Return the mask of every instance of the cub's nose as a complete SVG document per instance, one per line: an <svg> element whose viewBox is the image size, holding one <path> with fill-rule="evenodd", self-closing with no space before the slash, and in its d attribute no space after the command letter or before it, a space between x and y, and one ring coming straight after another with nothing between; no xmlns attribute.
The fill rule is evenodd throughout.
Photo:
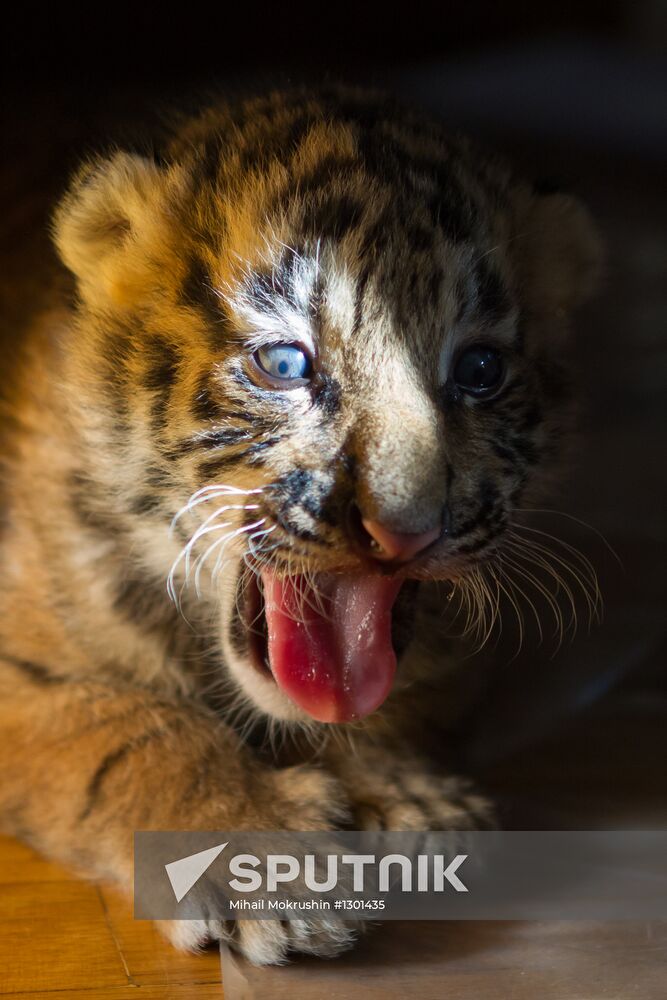
<svg viewBox="0 0 667 1000"><path fill-rule="evenodd" d="M442 529L437 527L421 533L398 533L390 530L378 522L362 518L362 525L370 539L369 550L369 555L378 560L389 561L407 562L439 538Z"/></svg>
<svg viewBox="0 0 667 1000"><path fill-rule="evenodd" d="M425 549L440 537L442 530L440 526L418 533L405 533L393 531L378 521L364 518L354 504L351 513L351 525L355 542L365 555L379 561L394 562L407 562Z"/></svg>

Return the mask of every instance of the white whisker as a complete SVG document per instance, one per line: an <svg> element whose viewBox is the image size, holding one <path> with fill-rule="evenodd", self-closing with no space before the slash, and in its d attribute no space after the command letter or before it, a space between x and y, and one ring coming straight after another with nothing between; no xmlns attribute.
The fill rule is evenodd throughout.
<svg viewBox="0 0 667 1000"><path fill-rule="evenodd" d="M236 534L259 526L264 520L233 532L229 532L221 539L217 539L193 564L192 557L194 549L209 534L234 527L232 520L218 521L220 517L233 511L258 510L260 506L257 502L232 502L221 505L199 525L188 540L173 563L167 578L167 590L171 599L182 614L182 597L193 569L195 573L197 595L201 597L200 584L202 566L219 544L223 545ZM197 515L197 508L202 504L222 499L234 501L261 495L265 489L261 487L246 489L228 484L210 484L196 490L181 509L175 515L171 523L172 535L179 520L187 514ZM183 582L179 592L176 587L176 579L182 567L183 571Z"/></svg>
<svg viewBox="0 0 667 1000"><path fill-rule="evenodd" d="M222 555L226 547L232 540L240 535L248 532L253 529L261 526L267 518L263 518L247 526L242 526L226 534L221 538L212 543L203 555L199 557L195 565L195 573L194 580L196 593L199 599L201 596L201 574L205 564L212 552L221 547L212 575L213 579L221 568Z"/></svg>

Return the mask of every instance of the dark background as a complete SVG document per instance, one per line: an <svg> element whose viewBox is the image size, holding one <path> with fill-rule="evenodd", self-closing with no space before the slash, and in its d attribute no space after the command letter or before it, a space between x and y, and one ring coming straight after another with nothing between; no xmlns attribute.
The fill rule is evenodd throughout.
<svg viewBox="0 0 667 1000"><path fill-rule="evenodd" d="M478 681L461 730L464 759L506 800L509 822L598 824L667 818L665 772L667 705L665 618L665 400L667 396L667 204L664 191L667 162L667 4L661 0L597 2L470 3L401 6L231 5L87 9L87 13L22 5L3 32L3 160L0 175L0 344L7 359L35 310L47 300L55 267L47 233L51 209L75 164L90 151L107 145L141 143L173 104L189 107L207 88L238 89L343 79L381 85L439 114L450 124L507 153L529 177L548 179L580 195L592 208L607 245L606 275L600 295L579 315L575 337L575 367L584 402L579 442L570 459L568 480L552 502L557 514L538 515L535 524L578 545L597 565L606 606L604 625L580 633L556 655L551 640L539 645L531 632L520 656L514 656L511 626L495 652L492 670L473 662L469 671ZM618 554L620 566L598 532Z"/></svg>
<svg viewBox="0 0 667 1000"><path fill-rule="evenodd" d="M392 63L408 64L444 55L458 60L471 50L500 47L510 41L529 42L538 37L567 36L603 42L617 42L639 50L659 52L665 44L666 14L662 0L543 0L535 4L470 0L465 3L360 4L265 3L201 5L90 5L80 11L64 5L15 4L7 13L4 67L9 76L19 77L22 85L31 81L96 85L102 80L174 81L258 70L296 72L309 68L319 74L383 68Z"/></svg>

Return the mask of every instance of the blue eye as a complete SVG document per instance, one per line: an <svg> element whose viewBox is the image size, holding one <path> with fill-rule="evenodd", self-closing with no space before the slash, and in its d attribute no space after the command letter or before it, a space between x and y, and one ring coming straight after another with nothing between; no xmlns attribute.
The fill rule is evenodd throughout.
<svg viewBox="0 0 667 1000"><path fill-rule="evenodd" d="M291 344L280 344L258 349L254 355L257 365L268 375L274 379L287 382L297 380L303 380L309 378L311 371L311 361L307 353L297 345Z"/></svg>

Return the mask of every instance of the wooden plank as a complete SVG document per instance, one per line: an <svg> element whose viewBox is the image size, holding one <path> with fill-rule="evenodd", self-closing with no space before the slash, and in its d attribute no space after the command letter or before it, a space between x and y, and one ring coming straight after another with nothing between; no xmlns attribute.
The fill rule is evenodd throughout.
<svg viewBox="0 0 667 1000"><path fill-rule="evenodd" d="M66 997L72 1000L223 1000L222 986L192 985L173 985L156 987L147 986L140 989L132 986L117 988L85 990L67 990ZM64 994L50 991L24 992L2 995L9 1000L65 1000Z"/></svg>
<svg viewBox="0 0 667 1000"><path fill-rule="evenodd" d="M128 984L128 978L105 917L104 911L95 888L82 882L46 882L39 884L27 883L6 883L0 889L0 995L38 990L65 991L87 988L92 982L101 987L120 987Z"/></svg>
<svg viewBox="0 0 667 1000"><path fill-rule="evenodd" d="M131 900L112 888L91 886L60 866L47 861L26 845L7 837L0 837L0 995L4 997L19 991L24 998L43 991L81 991L95 984L101 997L107 988L117 995L117 990L129 985L136 991L137 985L161 990L155 996L190 996L187 991L215 987L213 995L221 996L221 976L217 947L198 956L179 952L163 938L151 921L134 921Z"/></svg>
<svg viewBox="0 0 667 1000"><path fill-rule="evenodd" d="M26 882L35 883L57 881L76 881L76 876L70 871L57 864L48 861L26 845L9 837L0 836L0 884Z"/></svg>
<svg viewBox="0 0 667 1000"><path fill-rule="evenodd" d="M442 1000L443 996L464 1000L530 1000L540 996L555 1000L664 1000L667 977L667 923L487 922L389 922L370 933L355 950L334 961L300 960L282 968L255 968L228 952L223 956L223 972L227 1000L292 1000L295 996L302 1000L348 1000L401 1000L414 994L421 1000Z"/></svg>
<svg viewBox="0 0 667 1000"><path fill-rule="evenodd" d="M152 921L139 921L134 919L130 900L113 888L104 886L99 888L109 926L132 983L141 986L153 984L220 984L221 976L219 956L217 946L198 955L179 952L161 935Z"/></svg>

